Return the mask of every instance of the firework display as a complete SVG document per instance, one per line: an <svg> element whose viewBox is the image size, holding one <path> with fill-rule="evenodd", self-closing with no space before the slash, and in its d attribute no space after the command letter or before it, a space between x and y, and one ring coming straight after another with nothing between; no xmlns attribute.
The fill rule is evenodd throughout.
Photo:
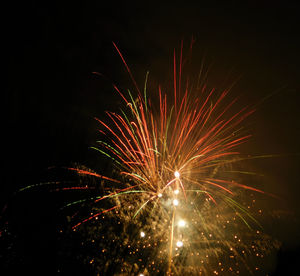
<svg viewBox="0 0 300 276"><path fill-rule="evenodd" d="M251 136L244 124L249 116L255 112L255 107L239 105L238 97L231 97L229 89L221 90L206 83L207 74L202 65L196 79L189 76L188 64L191 58L192 42L185 58L182 42L179 53L173 52L171 85L153 87L148 72L146 73L143 88L139 87L119 48L113 44L134 86L133 91L125 90L114 84L113 89L123 103L118 112L106 111L106 118L96 118L100 137L91 148L110 166L97 171L80 164L64 167L47 181L26 186L18 190L17 196L32 191L58 192L57 201L62 218L59 223L59 254L67 256L75 252L76 260L84 265L92 275L264 275L272 269L266 261L280 246L279 242L267 234L263 226L263 208L260 203L275 196L264 191L261 181L256 181L262 176L250 167L248 161L268 156L249 155L245 150L245 144ZM0 235L9 233L7 222ZM57 272L63 272L65 264L60 264Z"/></svg>
<svg viewBox="0 0 300 276"><path fill-rule="evenodd" d="M184 74L184 63L182 46L178 59L174 50L172 94L159 85L157 92L147 91L148 72L146 76L144 90L139 88L125 60L116 45L114 44L134 84L136 92L124 92L114 85L114 89L121 97L124 105L119 113L106 112L108 120L97 119L101 138L93 149L111 160L114 166L113 173L109 177L81 167L68 168L81 176L95 178L97 183L101 183L101 194L93 197L69 203L65 208L72 208L88 201L92 203L89 216L79 219L76 215L71 220L73 231L88 232L84 245L93 248L95 254L85 259L102 275L242 275L257 273L264 261L264 257L276 244L264 233L258 218L262 211L255 204L255 198L267 196L255 183L248 183L244 176L255 174L242 167L243 161L256 157L242 154L238 151L239 146L247 141L250 136L243 127L244 120L254 112L254 108L243 107L236 110L237 99L225 100L229 90L221 91L207 88L200 78L197 84L192 83ZM87 189L87 187L73 187L73 189Z"/></svg>

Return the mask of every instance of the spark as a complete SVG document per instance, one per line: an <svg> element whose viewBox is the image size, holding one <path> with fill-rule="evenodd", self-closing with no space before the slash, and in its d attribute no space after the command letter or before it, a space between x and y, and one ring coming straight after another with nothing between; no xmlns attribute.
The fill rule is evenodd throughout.
<svg viewBox="0 0 300 276"><path fill-rule="evenodd" d="M178 206L179 204L179 202L176 198L175 200L174 198L173 203L174 206Z"/></svg>
<svg viewBox="0 0 300 276"><path fill-rule="evenodd" d="M185 227L186 226L186 222L184 220L180 220L178 223L179 226L181 227Z"/></svg>
<svg viewBox="0 0 300 276"><path fill-rule="evenodd" d="M179 240L178 242L177 240L176 246L179 248L183 246L183 242Z"/></svg>

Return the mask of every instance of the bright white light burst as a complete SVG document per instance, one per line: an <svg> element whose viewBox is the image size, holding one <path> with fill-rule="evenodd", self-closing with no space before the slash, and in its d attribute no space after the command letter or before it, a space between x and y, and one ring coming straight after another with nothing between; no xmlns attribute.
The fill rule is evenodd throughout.
<svg viewBox="0 0 300 276"><path fill-rule="evenodd" d="M173 201L173 205L176 206L178 206L179 202L177 199L174 199Z"/></svg>
<svg viewBox="0 0 300 276"><path fill-rule="evenodd" d="M180 227L184 227L186 224L187 223L183 220L180 220L178 223L178 224Z"/></svg>
<svg viewBox="0 0 300 276"><path fill-rule="evenodd" d="M182 247L183 246L183 242L181 241L177 241L177 244L176 242L177 247Z"/></svg>
<svg viewBox="0 0 300 276"><path fill-rule="evenodd" d="M177 179L178 178L180 177L180 173L177 171L175 171L174 175Z"/></svg>

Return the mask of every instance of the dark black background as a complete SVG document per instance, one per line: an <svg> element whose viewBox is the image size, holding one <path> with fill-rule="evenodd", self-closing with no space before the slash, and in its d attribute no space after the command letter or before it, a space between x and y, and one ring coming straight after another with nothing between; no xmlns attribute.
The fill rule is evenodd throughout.
<svg viewBox="0 0 300 276"><path fill-rule="evenodd" d="M4 119L2 136L5 138L2 147L4 162L1 185L1 208L8 202L6 220L13 221L17 241L10 253L2 253L11 259L5 263L20 265L21 270L40 271L35 267L44 267L52 275L56 272L59 261L56 243L56 206L52 198L42 194L36 199L13 199L13 194L18 188L45 180L45 172L49 166L65 166L75 161L93 166L95 158L88 148L97 138L95 116L102 117L105 110L116 108L121 101L114 93L111 86L112 81L125 87L129 82L120 59L112 45L112 41L116 42L126 59L141 86L147 69L157 80L163 80L165 72L170 70L173 48L179 48L181 39L188 44L192 36L197 40L194 47L195 56L204 56L217 67L216 77L232 69L238 77L242 76L237 87L246 100L257 101L279 89L274 96L267 99L259 108L253 119L252 129L256 143L249 146L255 150L254 154L270 153L282 154L282 158L275 158L261 169L272 176L271 190L285 198L289 209L299 218L299 155L299 135L299 4L291 1L242 1L210 2L199 1L160 3L142 1L137 4L126 2L87 1L81 4L60 2L48 4L38 1L19 1L3 6L2 43L5 49L2 53L5 70L4 98L3 103ZM299 221L286 226L279 226L284 243L278 258L278 265L275 275L286 275L287 270L293 271L299 261ZM108 80L93 75L94 70L105 74Z"/></svg>

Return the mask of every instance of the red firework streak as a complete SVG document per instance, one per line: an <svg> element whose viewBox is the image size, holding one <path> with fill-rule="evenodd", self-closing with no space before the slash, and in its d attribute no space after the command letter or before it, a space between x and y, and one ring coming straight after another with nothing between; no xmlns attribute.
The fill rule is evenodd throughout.
<svg viewBox="0 0 300 276"><path fill-rule="evenodd" d="M251 135L239 135L237 129L243 120L253 113L254 109L243 108L233 115L228 115L229 108L235 104L236 98L226 105L222 102L229 91L225 89L214 102L213 96L216 89L207 90L205 86L196 88L196 92L200 92L200 97L192 97L195 93L189 86L189 80L185 81L185 85L182 89L183 53L183 42L181 47L178 73L175 49L174 51L174 96L167 100L167 93L163 93L162 87L158 86L159 111L156 110L146 91L147 75L143 94L139 88L123 56L117 46L113 43L125 66L134 84L137 94L135 99L130 91L126 97L115 84L114 89L119 93L130 112L119 114L111 112L106 112L111 122L107 123L102 120L95 118L102 126L100 131L108 137L110 142L99 141L101 146L97 150L111 158L120 169L122 174L127 176L137 183L144 189L157 194L172 183L177 183L174 171L180 172L180 186L184 193L184 178L190 182L190 177L196 175L194 183L201 186L205 185L208 190L210 185L217 187L230 194L230 190L221 185L229 184L226 179L202 179L206 169L219 166L224 162L225 158L240 154L234 148L245 142ZM240 184L236 183L232 185L261 192L262 191ZM172 98L173 104L168 104ZM201 179L198 178L201 172ZM193 40L190 47L192 48Z"/></svg>

